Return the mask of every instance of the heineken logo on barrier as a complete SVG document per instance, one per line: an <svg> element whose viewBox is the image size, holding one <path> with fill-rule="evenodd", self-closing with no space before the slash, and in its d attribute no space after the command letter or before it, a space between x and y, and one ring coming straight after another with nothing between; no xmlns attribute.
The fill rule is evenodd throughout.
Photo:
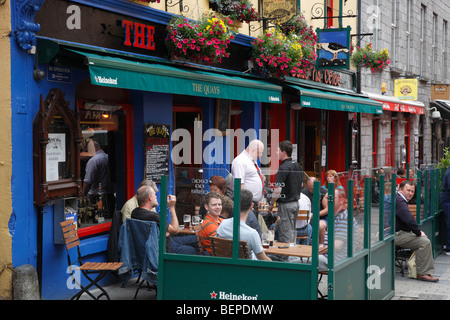
<svg viewBox="0 0 450 320"><path fill-rule="evenodd" d="M95 76L95 79L96 83L105 84L112 84L117 85L118 83L118 82L117 78L105 77L99 76Z"/></svg>
<svg viewBox="0 0 450 320"><path fill-rule="evenodd" d="M214 290L211 294L210 292L211 299L217 299L217 298L221 300L257 300L259 295L251 296L244 294L235 294L231 292L227 292L219 291L219 293L215 293L215 291Z"/></svg>

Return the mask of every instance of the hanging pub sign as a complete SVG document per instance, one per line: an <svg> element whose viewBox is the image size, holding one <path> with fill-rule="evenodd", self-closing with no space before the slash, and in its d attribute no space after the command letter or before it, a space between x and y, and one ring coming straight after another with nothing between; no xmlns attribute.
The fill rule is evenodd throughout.
<svg viewBox="0 0 450 320"><path fill-rule="evenodd" d="M269 18L272 24L279 24L287 22L296 15L297 11L297 0L263 0L262 9L262 16L265 18Z"/></svg>
<svg viewBox="0 0 450 320"><path fill-rule="evenodd" d="M403 101L412 100L417 100L417 92L418 84L417 79L395 79L394 82L394 96Z"/></svg>
<svg viewBox="0 0 450 320"><path fill-rule="evenodd" d="M349 69L350 53L350 26L345 28L335 29L316 29L317 39L316 52L317 50L317 57L316 66L319 68L336 68Z"/></svg>
<svg viewBox="0 0 450 320"><path fill-rule="evenodd" d="M169 172L169 162L170 140L170 126L163 124L145 124L145 171L144 175L146 180L152 180L157 183L161 183L161 176L165 175L167 176Z"/></svg>

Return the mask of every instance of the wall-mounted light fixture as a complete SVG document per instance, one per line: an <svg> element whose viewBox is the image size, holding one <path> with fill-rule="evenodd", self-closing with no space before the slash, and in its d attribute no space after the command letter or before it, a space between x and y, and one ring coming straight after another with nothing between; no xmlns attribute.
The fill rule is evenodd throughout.
<svg viewBox="0 0 450 320"><path fill-rule="evenodd" d="M434 120L442 120L440 112L438 111L436 107L431 107L433 108L429 108L428 111L432 111L432 112L431 113L431 118ZM433 112L432 110L434 110Z"/></svg>
<svg viewBox="0 0 450 320"><path fill-rule="evenodd" d="M33 77L36 81L40 81L44 79L45 77L45 73L44 71L39 69L40 68L35 67L33 73Z"/></svg>

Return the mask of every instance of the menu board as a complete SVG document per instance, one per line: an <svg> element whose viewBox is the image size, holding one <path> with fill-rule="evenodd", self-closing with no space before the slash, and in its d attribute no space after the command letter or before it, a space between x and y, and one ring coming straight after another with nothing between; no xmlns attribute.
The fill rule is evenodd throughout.
<svg viewBox="0 0 450 320"><path fill-rule="evenodd" d="M170 136L170 126L163 124L145 124L145 174L145 179L152 180L157 183L161 182L161 176L168 175L169 171Z"/></svg>

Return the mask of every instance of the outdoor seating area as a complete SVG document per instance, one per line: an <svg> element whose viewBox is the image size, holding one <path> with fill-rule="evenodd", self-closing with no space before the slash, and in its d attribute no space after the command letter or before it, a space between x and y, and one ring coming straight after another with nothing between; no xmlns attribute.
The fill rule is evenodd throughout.
<svg viewBox="0 0 450 320"><path fill-rule="evenodd" d="M204 245L201 232L203 219L193 219L201 216L197 207L189 221L185 217L176 234L167 237L165 232L168 222L162 214L159 226L154 222L126 219L120 230L118 250L121 257L119 266L113 265L110 270L117 270L125 285L132 276L138 276L139 285L134 296L135 300L139 290L144 287L156 289L158 299L209 299L212 291L240 292L263 299L304 299L308 300L323 299L388 299L394 295L394 272L400 272L403 276L407 275L407 260L412 251L396 246L394 242L394 220L395 204L390 201L398 188L394 174L387 177L374 169L373 173L354 171L351 176L341 173L338 182L328 184L328 193L346 191L346 220L354 223L346 223L345 229L334 219L340 212L334 212L335 197L328 195L328 207L327 246L319 243L320 186L318 181L314 182L312 204L310 209L299 209L297 221L305 221L312 226L311 237L296 237L296 243L284 243L277 240L277 219L260 235L263 251L270 261L263 261L253 258L252 249L246 241L232 241L240 237L238 218L233 221L233 238L229 239L209 235L210 251ZM420 213L414 216L423 228L439 229L439 223L436 199L431 196L438 185L439 170L425 168L416 175L417 193L414 204L409 205L411 212ZM179 270L183 270L195 277L205 272L212 275L211 283L199 285L195 290L183 283ZM375 290L367 287L369 274L366 269L369 264L374 265L383 270L382 276L383 290ZM171 252L168 241L183 239L194 239L189 242L196 250L189 253ZM276 286L283 289L283 294L276 290L266 292L261 286L259 279L275 272L278 280ZM233 199L236 204L240 202L240 182L235 178ZM161 199L167 198L167 183L163 177L161 185ZM344 256L336 244L336 239L346 238ZM259 214L264 216L263 222L269 221L267 215L277 215L273 210L261 210ZM95 280L73 298L77 298L99 281ZM239 216L239 206L234 206L232 216ZM160 209L164 213L167 209L167 202L162 201ZM434 251L440 251L440 247L436 244ZM303 240L307 240L307 244L299 244ZM276 238L265 237L268 233ZM325 260L325 269L320 267ZM108 296L105 291L102 295Z"/></svg>

